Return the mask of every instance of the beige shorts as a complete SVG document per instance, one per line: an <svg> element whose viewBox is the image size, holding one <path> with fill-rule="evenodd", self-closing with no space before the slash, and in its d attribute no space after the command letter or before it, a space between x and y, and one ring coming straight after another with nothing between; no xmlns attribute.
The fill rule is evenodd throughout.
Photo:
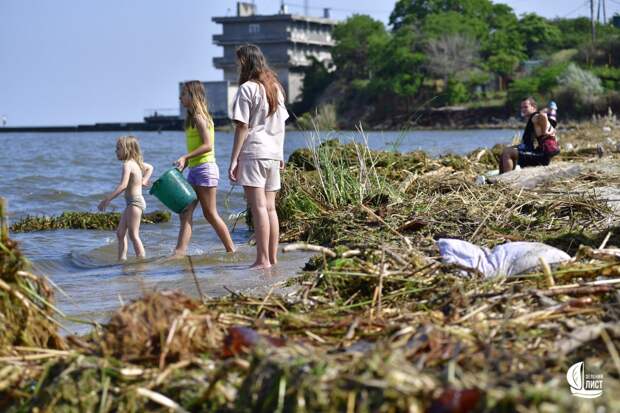
<svg viewBox="0 0 620 413"><path fill-rule="evenodd" d="M277 160L251 159L247 159L245 160L240 160L238 164L237 175L237 183L243 186L264 188L266 192L277 191L281 189L280 168L280 162Z"/></svg>

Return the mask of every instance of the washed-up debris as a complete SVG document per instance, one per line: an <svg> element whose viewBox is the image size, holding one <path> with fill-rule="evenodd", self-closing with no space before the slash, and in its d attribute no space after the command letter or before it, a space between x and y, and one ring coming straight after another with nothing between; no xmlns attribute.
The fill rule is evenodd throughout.
<svg viewBox="0 0 620 413"><path fill-rule="evenodd" d="M450 264L455 264L480 273L486 278L491 278L499 276L510 276L524 273L537 269L541 264L541 260L547 264L551 265L569 261L572 257L558 249L541 243L529 242L512 242L496 246L493 250L483 248L465 241L452 239L439 239L437 243L443 262Z"/></svg>
<svg viewBox="0 0 620 413"><path fill-rule="evenodd" d="M100 333L101 353L123 361L146 363L157 363L161 367L169 363L187 359L210 349L215 349L220 342L223 334L213 321L210 313L201 314L199 310L200 302L176 292L162 292L146 295L144 298L122 308L111 317Z"/></svg>
<svg viewBox="0 0 620 413"><path fill-rule="evenodd" d="M292 163L285 173L284 182L277 207L281 221L281 240L286 241L301 241L328 246L344 244L352 248L371 242L402 241L404 236L427 255L436 255L435 240L439 238L456 238L479 244L482 240L490 247L510 241L541 242L559 248L572 255L581 244L597 246L610 229L611 203L596 194L601 187L620 182L620 174L608 175L585 167L583 173L570 178L553 180L533 189L515 188L507 184L477 185L474 180L489 166L476 161L481 151L475 151L466 157L422 158L416 153L408 154L377 153L360 149L357 164L350 156L340 159L337 145L317 146L316 169L308 171L297 168ZM611 243L620 244L620 234L613 233Z"/></svg>
<svg viewBox="0 0 620 413"><path fill-rule="evenodd" d="M13 224L10 227L11 232L26 232L65 229L82 229L105 230L112 230L116 229L120 220L121 214L109 212L108 213L74 212L64 212L58 216L28 216ZM155 211L142 215L141 224L151 224L164 223L170 221L172 215L167 211Z"/></svg>
<svg viewBox="0 0 620 413"><path fill-rule="evenodd" d="M234 326L229 328L228 333L224 339L223 346L221 352L221 356L225 358L235 356L244 353L250 352L261 343L272 346L281 347L285 345L284 339L262 335L255 330L251 328L239 326Z"/></svg>
<svg viewBox="0 0 620 413"><path fill-rule="evenodd" d="M17 247L17 243L9 238L5 220L4 200L0 197L0 263L0 356L9 356L13 354L12 346L20 346L53 349L64 349L64 344L58 332L58 322L54 318L58 311L53 304L53 291L46 279L29 272L27 262Z"/></svg>

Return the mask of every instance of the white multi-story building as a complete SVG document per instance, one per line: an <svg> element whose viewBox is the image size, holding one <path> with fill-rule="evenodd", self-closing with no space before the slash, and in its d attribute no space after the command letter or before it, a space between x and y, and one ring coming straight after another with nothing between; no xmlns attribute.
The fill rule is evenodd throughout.
<svg viewBox="0 0 620 413"><path fill-rule="evenodd" d="M337 22L329 18L329 10L325 9L322 17L290 14L284 5L276 15L257 15L255 4L238 2L236 16L222 17L212 17L213 21L222 25L222 34L213 35L214 44L223 47L223 56L213 59L214 66L223 71L223 80L204 82L212 114L217 120L229 117L232 101L236 92L238 79L235 50L241 45L251 43L260 47L272 68L277 74L285 89L288 103L293 103L301 97L304 68L311 64L310 55L325 63L331 61L331 49L334 44L332 31ZM181 107L181 118L186 112Z"/></svg>

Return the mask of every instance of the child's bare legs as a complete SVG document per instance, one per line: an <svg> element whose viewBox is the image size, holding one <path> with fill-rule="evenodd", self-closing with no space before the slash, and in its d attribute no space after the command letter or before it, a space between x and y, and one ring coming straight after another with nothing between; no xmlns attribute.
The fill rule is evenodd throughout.
<svg viewBox="0 0 620 413"><path fill-rule="evenodd" d="M267 203L264 188L244 186L245 194L251 210L255 233L257 252L257 256L255 261L251 268L267 268L271 267L271 263L269 259L269 247L270 231L269 216L267 208Z"/></svg>
<svg viewBox="0 0 620 413"><path fill-rule="evenodd" d="M194 186L200 202L204 217L215 230L218 236L228 252L234 252L235 248L226 224L219 215L217 209L216 197L217 189L216 187L210 187Z"/></svg>
<svg viewBox="0 0 620 413"><path fill-rule="evenodd" d="M137 257L141 258L145 258L145 251L143 245L139 236L139 230L142 211L141 209L135 206L128 206L125 211L126 216L126 220L128 235L134 247L134 251Z"/></svg>
<svg viewBox="0 0 620 413"><path fill-rule="evenodd" d="M182 256L186 255L188 246L192 235L193 215L197 202L192 202L180 215L180 226L177 244L174 252L174 256Z"/></svg>
<svg viewBox="0 0 620 413"><path fill-rule="evenodd" d="M117 255L119 261L125 261L127 258L127 241L126 237L128 229L127 226L127 213L128 209L126 209L121 216L118 227L116 232L118 243L118 257Z"/></svg>
<svg viewBox="0 0 620 413"><path fill-rule="evenodd" d="M265 192L266 202L266 206L268 214L269 224L269 246L268 250L270 263L273 265L277 264L277 252L279 240L279 221L278 216L276 210L275 201L277 192L273 191Z"/></svg>

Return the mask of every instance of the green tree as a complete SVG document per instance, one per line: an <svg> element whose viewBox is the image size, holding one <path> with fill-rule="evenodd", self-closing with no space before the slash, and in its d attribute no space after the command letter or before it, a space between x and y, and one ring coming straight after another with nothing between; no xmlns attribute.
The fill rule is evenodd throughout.
<svg viewBox="0 0 620 413"><path fill-rule="evenodd" d="M560 34L560 37L556 45L557 49L566 49L579 48L592 42L591 33L591 22L586 16L572 19L555 19L550 22L553 26L557 28ZM620 29L610 24L597 24L596 25L597 41L603 41L616 36L620 33Z"/></svg>
<svg viewBox="0 0 620 413"><path fill-rule="evenodd" d="M620 64L620 30L618 30L618 34L614 36L609 34L604 37L601 35L595 43L590 42L582 44L579 48L578 53L575 60L582 65L590 67L595 66L599 66L618 67Z"/></svg>
<svg viewBox="0 0 620 413"><path fill-rule="evenodd" d="M425 62L425 55L420 48L421 43L418 33L409 27L403 27L393 34L388 42L381 47L375 49L376 53L372 60L372 67L375 74L368 84L368 89L375 97L386 94L399 98L403 98L408 107L415 98L424 80L423 66Z"/></svg>
<svg viewBox="0 0 620 413"><path fill-rule="evenodd" d="M503 90L507 82L507 79L513 76L521 61L526 57L523 44L518 36L512 28L499 29L491 33L484 48L484 54L486 65L488 69L499 77L499 89Z"/></svg>
<svg viewBox="0 0 620 413"><path fill-rule="evenodd" d="M373 43L379 43L387 41L388 35L382 22L373 19L369 16L365 15L354 15L346 20L345 22L336 26L333 33L336 43L332 51L332 57L341 77L349 80L360 79L368 79L370 76L369 65L369 49Z"/></svg>
<svg viewBox="0 0 620 413"><path fill-rule="evenodd" d="M551 24L544 18L533 13L528 13L523 16L519 23L519 31L524 41L526 52L529 57L536 57L538 52L551 50L558 45L561 35L559 29Z"/></svg>
<svg viewBox="0 0 620 413"><path fill-rule="evenodd" d="M414 24L418 24L426 19L429 15L452 11L470 17L475 17L484 20L491 12L493 5L490 0L398 0L390 16L389 23L395 31L405 25Z"/></svg>
<svg viewBox="0 0 620 413"><path fill-rule="evenodd" d="M302 97L301 101L295 104L292 110L297 113L302 113L306 112L316 105L317 100L334 79L334 72L330 72L328 66L323 62L312 56L309 57L311 63L304 71L304 77L302 85Z"/></svg>
<svg viewBox="0 0 620 413"><path fill-rule="evenodd" d="M452 105L466 102L469 98L469 94L465 85L457 80L450 79L447 84L446 93L446 97L447 103Z"/></svg>
<svg viewBox="0 0 620 413"><path fill-rule="evenodd" d="M512 54L501 52L488 58L488 66L490 70L498 75L500 79L500 84L499 89L503 90L506 84L506 78L512 76L512 75L518 66L519 62L519 58Z"/></svg>
<svg viewBox="0 0 620 413"><path fill-rule="evenodd" d="M497 3L499 4L493 4L490 12L486 20L491 30L497 30L516 29L518 25L518 19L513 9L509 6L505 4Z"/></svg>
<svg viewBox="0 0 620 413"><path fill-rule="evenodd" d="M428 15L424 21L423 28L423 32L427 38L434 39L448 35L463 35L475 39L482 39L489 30L488 26L485 21L475 17L466 16L453 11L438 13Z"/></svg>

